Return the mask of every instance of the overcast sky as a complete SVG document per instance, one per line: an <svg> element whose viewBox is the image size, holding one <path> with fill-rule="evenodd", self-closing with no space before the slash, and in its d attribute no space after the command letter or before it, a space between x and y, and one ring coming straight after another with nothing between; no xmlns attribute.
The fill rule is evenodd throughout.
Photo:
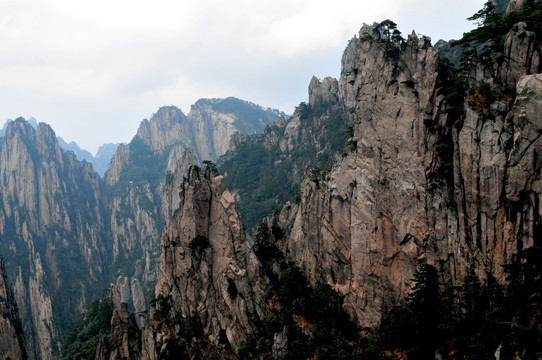
<svg viewBox="0 0 542 360"><path fill-rule="evenodd" d="M349 39L355 35L363 24L388 19L395 21L405 37L413 31L430 36L433 40L457 38L475 26L465 19L483 7L484 0L184 0L86 0L0 0L0 126L7 118L32 117L50 124L58 135L94 153L99 145L108 142L127 142L133 137L141 120L150 117L162 105L176 105L186 113L199 98L217 98L233 96L290 113L299 102L307 100L307 88L311 77L339 76L341 55Z"/></svg>

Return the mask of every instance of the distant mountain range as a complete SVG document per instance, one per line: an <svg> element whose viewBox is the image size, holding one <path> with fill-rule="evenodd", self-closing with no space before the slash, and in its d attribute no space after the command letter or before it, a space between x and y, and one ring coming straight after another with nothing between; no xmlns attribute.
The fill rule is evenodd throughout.
<svg viewBox="0 0 542 360"><path fill-rule="evenodd" d="M211 98L213 99L199 99L191 108L191 114L200 114L202 109L210 110L208 115L212 116L211 113L219 114L225 114L224 123L231 122L231 126L237 130L241 135L248 135L261 133L265 127L281 116L286 117L286 114L276 109L266 108L250 102L233 97L229 97L225 99ZM79 161L86 161L92 164L95 171L102 177L104 176L109 167L116 150L121 143L106 143L100 146L94 156L88 151L80 147L76 142L72 141L68 142L61 137L57 136L59 146L64 150L73 152ZM8 119L0 130L0 137L5 135L8 124L14 121L13 119ZM34 117L30 117L27 121L32 127L37 128L38 122ZM226 151L229 144L225 143L223 147ZM228 120L228 114L232 115ZM229 136L227 136L227 140L229 143Z"/></svg>
<svg viewBox="0 0 542 360"><path fill-rule="evenodd" d="M88 151L80 147L76 142L72 141L68 143L61 136L57 136L58 143L61 148L67 151L70 151L74 153L79 161L86 161L93 164L94 170L103 177L108 167L116 149L120 145L119 143L115 144L111 143L105 144L99 147L95 157ZM3 137L9 124L15 120L12 119L8 119L0 130L0 137ZM38 122L33 116L26 121L34 128L37 128ZM25 119L21 118L17 118L20 119Z"/></svg>

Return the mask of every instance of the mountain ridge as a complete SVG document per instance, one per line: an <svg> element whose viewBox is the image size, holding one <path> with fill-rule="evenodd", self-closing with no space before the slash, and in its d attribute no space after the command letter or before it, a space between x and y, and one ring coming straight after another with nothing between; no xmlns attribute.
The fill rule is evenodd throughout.
<svg viewBox="0 0 542 360"><path fill-rule="evenodd" d="M230 204L233 196L212 185L222 178L209 163L201 176L195 167L183 184L199 205L181 203L162 241L160 284L187 283L184 288L199 285L209 264L252 258L242 276L258 279L251 293L241 295L251 312L235 306L227 306L227 321L208 326L208 314L224 307L218 303L198 307L199 299L189 298L174 286L157 286L155 308L142 332L142 359L181 356L198 356L202 348L210 358L247 357L304 358L341 355L345 358L389 356L396 358L455 358L454 354L480 356L528 353L534 356L541 348L538 340L517 340L522 330L536 337L539 330L529 328L529 322L540 323L538 303L531 303L526 323L511 312L506 321L517 321L521 329L511 338L515 326L500 328L497 334L474 334L460 341L461 334L448 334L437 326L438 311L432 308L441 291L457 291L457 311L481 319L499 311L486 306L481 314L474 313L470 296L506 283L510 269L518 258L529 264L526 253L539 254L541 173L538 106L542 98L542 74L536 61L540 50L531 46L539 35L524 25L509 24L501 38L507 45L502 53L472 54L457 72L441 58L428 37L392 38L386 23L364 26L344 51L337 95L352 117L351 140L339 160L326 172L306 169L298 200L271 214L259 227L249 249L215 258L225 247L213 242L222 237L208 235L204 230L215 225L211 209L218 204ZM357 326L358 342L344 339L337 328L327 329L318 317L305 307L318 299L340 306ZM386 326L390 338L409 338L397 330L412 332L411 343L380 338L383 352L376 352L365 334L379 325ZM232 282L223 300L236 299L244 289L223 269L212 273L203 284ZM243 324L247 313L256 330L233 332L228 323ZM422 308L416 321L399 318L411 312L409 306ZM236 234L239 225L225 226L218 234ZM331 305L332 315L328 324L336 324L340 313ZM332 346L319 346L328 333L335 342ZM486 318L481 326L504 320ZM244 243L242 234L228 244ZM459 341L475 342L470 348ZM515 95L508 93L513 83ZM468 328L455 329L470 334Z"/></svg>
<svg viewBox="0 0 542 360"><path fill-rule="evenodd" d="M193 149L187 149L173 138L172 143L164 143L170 130L167 126L151 132L144 121L139 134L150 134L149 143L156 151L152 150L136 135L132 144L118 146L113 164L122 163L116 180L112 180L112 167L102 179L90 163L77 161L75 153L62 149L51 127L41 122L35 129L21 118L7 125L5 136L0 138L0 172L2 176L0 191L1 248L13 287L26 337L29 358L52 359L60 356L61 342L67 327L74 322L89 301L97 298L110 283L117 284L122 301L128 302L131 309L139 312L146 309L156 277L153 273L159 253L159 241L168 209L162 189L166 184L166 175L171 171L171 186L184 174L173 175L180 157L189 165L199 161ZM158 171L150 176L144 172L138 172L137 167L153 164ZM166 201L175 204L176 198ZM124 153L126 162L120 161Z"/></svg>

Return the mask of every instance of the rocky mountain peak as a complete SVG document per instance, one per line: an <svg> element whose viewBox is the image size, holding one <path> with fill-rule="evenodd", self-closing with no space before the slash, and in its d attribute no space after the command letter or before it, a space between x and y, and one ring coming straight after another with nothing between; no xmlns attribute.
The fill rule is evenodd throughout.
<svg viewBox="0 0 542 360"><path fill-rule="evenodd" d="M326 104L336 102L338 94L338 82L335 78L327 77L322 80L318 79L317 77L313 77L310 83L309 88L309 104L313 106L324 103Z"/></svg>
<svg viewBox="0 0 542 360"><path fill-rule="evenodd" d="M104 230L100 214L102 210L100 177L92 171L92 165L79 163L72 153L65 153L60 149L55 134L48 125L41 123L35 129L24 121L18 120L9 124L5 136L0 139L0 197L2 204L0 208L0 234L2 238L0 245L8 264L8 271L14 282L15 298L20 309L29 352L31 358L51 359L58 355L60 350L59 336L63 330L60 324L67 324L79 314L82 298L93 296L92 291L82 284L77 274L84 273L89 285L102 279L107 250L101 236ZM64 305L63 311L53 311L58 302ZM68 288L79 296L68 296Z"/></svg>
<svg viewBox="0 0 542 360"><path fill-rule="evenodd" d="M101 339L96 352L95 360L133 360L140 359L141 342L140 333L134 314L130 312L127 304L121 300L121 296L119 288L113 285L109 290L106 297L111 299L113 306L113 314L111 320L111 333L109 338L104 337Z"/></svg>
<svg viewBox="0 0 542 360"><path fill-rule="evenodd" d="M256 274L257 260L251 251L232 195L227 190L224 178L219 174L214 166L208 166L202 170L196 166L191 166L181 188L179 208L175 212L168 228L162 237L160 273L156 290L159 301L154 316L155 321L151 321L143 330L143 340L144 352L167 354L171 352L176 338L206 335L214 345L229 344L234 347L248 335L256 331L252 319L256 311L252 293L254 286L251 274ZM175 319L179 322L186 325L179 328L168 324L164 319Z"/></svg>
<svg viewBox="0 0 542 360"><path fill-rule="evenodd" d="M187 119L186 115L178 108L173 106L166 106L161 108L154 114L150 120L143 120L138 129L136 136L153 151L163 151L167 147L172 145L182 140L183 138L183 126Z"/></svg>

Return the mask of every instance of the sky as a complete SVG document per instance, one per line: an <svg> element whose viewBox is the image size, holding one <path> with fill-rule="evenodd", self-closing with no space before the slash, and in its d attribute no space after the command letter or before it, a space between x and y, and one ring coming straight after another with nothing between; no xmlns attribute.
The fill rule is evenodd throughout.
<svg viewBox="0 0 542 360"><path fill-rule="evenodd" d="M431 37L434 43L440 39L455 39L476 26L465 19L483 7L485 0L184 0L0 0L0 125L8 119L35 117L38 121L50 124L57 135L69 142L74 141L94 154L102 143L130 142L142 119L151 117L162 105L176 105L188 114L191 105L201 98L222 98L233 96L262 105L291 113L296 105L308 98L308 87L311 77L339 77L341 56L349 39L357 34L362 25L389 19L395 21L405 37L413 31Z"/></svg>

